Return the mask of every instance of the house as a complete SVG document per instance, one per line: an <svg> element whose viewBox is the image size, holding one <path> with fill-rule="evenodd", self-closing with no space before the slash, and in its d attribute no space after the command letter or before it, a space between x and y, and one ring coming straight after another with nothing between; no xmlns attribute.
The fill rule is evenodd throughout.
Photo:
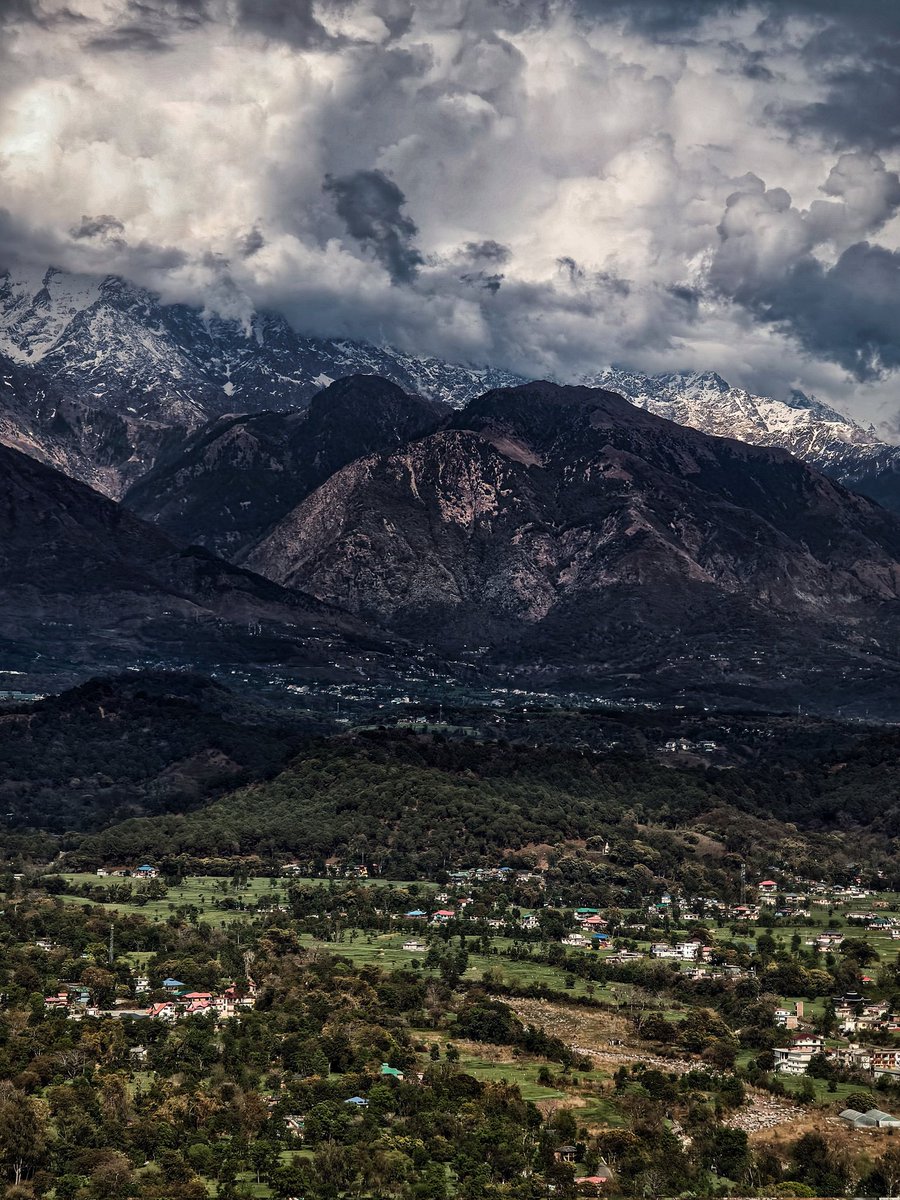
<svg viewBox="0 0 900 1200"><path fill-rule="evenodd" d="M432 914L432 924L443 924L450 920L455 916L455 912L453 910L445 909L441 909Z"/></svg>
<svg viewBox="0 0 900 1200"><path fill-rule="evenodd" d="M359 1108L368 1106L368 1100L358 1096L354 1096L344 1101L344 1103Z"/></svg>
<svg viewBox="0 0 900 1200"><path fill-rule="evenodd" d="M207 999L195 999L183 1010L186 1016L209 1016L217 1012L212 1000Z"/></svg>
<svg viewBox="0 0 900 1200"><path fill-rule="evenodd" d="M758 892L762 895L774 894L777 891L778 885L776 881L770 880L764 880L759 883L757 887Z"/></svg>
<svg viewBox="0 0 900 1200"><path fill-rule="evenodd" d="M148 1056L148 1050L146 1046L142 1045L137 1045L129 1049L129 1054L132 1059L139 1063L146 1063Z"/></svg>
<svg viewBox="0 0 900 1200"><path fill-rule="evenodd" d="M284 1121L285 1127L289 1135L297 1139L302 1140L304 1135L305 1118L301 1115L295 1114L289 1114L284 1117Z"/></svg>
<svg viewBox="0 0 900 1200"><path fill-rule="evenodd" d="M405 913L404 916L408 919L421 919L425 918L427 914L422 910L416 909Z"/></svg>
<svg viewBox="0 0 900 1200"><path fill-rule="evenodd" d="M109 877L109 871L105 868L101 867L96 870L96 877Z"/></svg>
<svg viewBox="0 0 900 1200"><path fill-rule="evenodd" d="M149 864L145 863L135 869L133 873L136 877L143 879L153 879L158 877L159 873L158 869Z"/></svg>
<svg viewBox="0 0 900 1200"><path fill-rule="evenodd" d="M900 1073L900 1050L896 1049L873 1048L871 1052L872 1064L872 1070L875 1075Z"/></svg>
<svg viewBox="0 0 900 1200"><path fill-rule="evenodd" d="M396 1068L392 1067L386 1063L382 1063L379 1072L380 1076L386 1078L392 1078L398 1081L403 1081L404 1076L403 1072Z"/></svg>
<svg viewBox="0 0 900 1200"><path fill-rule="evenodd" d="M168 1021L173 1021L177 1019L178 1015L178 1011L175 1006L171 1001L167 1001L152 1004L147 1012L147 1016L152 1019L158 1019Z"/></svg>
<svg viewBox="0 0 900 1200"><path fill-rule="evenodd" d="M867 1048L851 1043L846 1046L832 1048L827 1051L830 1061L836 1063L842 1067L864 1072L871 1070L871 1051Z"/></svg>
<svg viewBox="0 0 900 1200"><path fill-rule="evenodd" d="M652 944L650 949L651 957L659 959L672 959L680 957L678 948L664 943Z"/></svg>
<svg viewBox="0 0 900 1200"><path fill-rule="evenodd" d="M520 922L520 927L525 930L534 931L540 928L539 920L536 914L532 913L528 913L523 916Z"/></svg>
<svg viewBox="0 0 900 1200"><path fill-rule="evenodd" d="M50 1010L59 1010L68 1008L69 1002L69 996L67 992L60 992L55 995L44 997L44 1008Z"/></svg>
<svg viewBox="0 0 900 1200"><path fill-rule="evenodd" d="M775 1070L779 1073L793 1075L800 1075L805 1074L813 1056L822 1053L824 1049L824 1039L813 1036L805 1036L795 1039L790 1047L774 1048L775 1064Z"/></svg>
<svg viewBox="0 0 900 1200"><path fill-rule="evenodd" d="M574 1145L563 1145L556 1150L554 1156L558 1162L563 1162L570 1163L576 1161L577 1149Z"/></svg>
<svg viewBox="0 0 900 1200"><path fill-rule="evenodd" d="M423 953L427 952L428 947L423 943L414 939L404 941L402 948L404 951L416 953Z"/></svg>
<svg viewBox="0 0 900 1200"><path fill-rule="evenodd" d="M184 983L173 978L168 978L164 980L162 985L163 989L172 994L182 992L186 985Z"/></svg>
<svg viewBox="0 0 900 1200"><path fill-rule="evenodd" d="M134 989L136 994L144 993L150 990L150 984L149 977L144 974L139 974L134 976Z"/></svg>
<svg viewBox="0 0 900 1200"><path fill-rule="evenodd" d="M572 947L583 949L587 948L590 944L589 939L580 933L570 933L561 939L561 944Z"/></svg>
<svg viewBox="0 0 900 1200"><path fill-rule="evenodd" d="M580 923L582 928L587 931L594 931L600 929L604 929L608 923L604 918L596 914L585 917Z"/></svg>
<svg viewBox="0 0 900 1200"><path fill-rule="evenodd" d="M604 1189L609 1189L613 1179L613 1174L609 1167L604 1164L600 1164L593 1175L576 1177L574 1183L580 1194L587 1195L601 1195Z"/></svg>

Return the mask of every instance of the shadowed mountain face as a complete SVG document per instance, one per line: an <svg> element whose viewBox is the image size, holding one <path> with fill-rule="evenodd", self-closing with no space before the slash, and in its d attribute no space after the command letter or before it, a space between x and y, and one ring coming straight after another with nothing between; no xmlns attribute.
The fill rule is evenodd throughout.
<svg viewBox="0 0 900 1200"><path fill-rule="evenodd" d="M220 418L197 433L184 449L163 459L159 466L127 492L123 502L139 515L160 525L180 542L202 544L230 558L257 539L333 473L366 453L393 449L438 427L443 406L404 393L397 385L376 376L352 376L334 383L315 396L305 411Z"/></svg>
<svg viewBox="0 0 900 1200"><path fill-rule="evenodd" d="M352 659L364 649L382 645L359 622L300 592L289 592L264 579L230 565L199 548L183 550L163 533L107 498L16 451L0 446L0 645L6 667L41 669L43 664L76 677L86 669L134 663L292 663L331 674L333 662Z"/></svg>
<svg viewBox="0 0 900 1200"><path fill-rule="evenodd" d="M467 642L552 661L603 661L630 654L645 662L647 647L656 645L655 661L700 637L712 655L736 637L748 651L756 641L764 654L786 637L807 648L822 637L859 639L876 628L894 645L900 592L900 522L868 500L847 491L782 451L763 449L705 435L656 417L603 390L538 383L486 393L455 415L450 426L388 454L370 455L340 470L292 511L245 558L246 565L289 587L298 587L396 629L456 645Z"/></svg>

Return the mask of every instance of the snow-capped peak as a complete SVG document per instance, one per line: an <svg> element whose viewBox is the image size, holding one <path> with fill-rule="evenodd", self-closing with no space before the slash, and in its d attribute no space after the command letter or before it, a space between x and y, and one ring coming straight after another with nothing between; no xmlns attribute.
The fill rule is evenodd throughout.
<svg viewBox="0 0 900 1200"><path fill-rule="evenodd" d="M631 372L610 369L585 381L620 393L637 406L674 421L713 435L733 438L753 444L780 447L825 469L844 459L850 451L863 456L881 455L895 449L880 441L871 428L865 429L846 415L799 391L794 391L784 400L753 394L744 389L731 386L715 372L672 372L649 376Z"/></svg>
<svg viewBox="0 0 900 1200"><path fill-rule="evenodd" d="M15 362L38 363L55 346L75 316L95 304L100 296L103 281L94 277L69 274L53 268L39 269L25 267L0 278L0 351Z"/></svg>

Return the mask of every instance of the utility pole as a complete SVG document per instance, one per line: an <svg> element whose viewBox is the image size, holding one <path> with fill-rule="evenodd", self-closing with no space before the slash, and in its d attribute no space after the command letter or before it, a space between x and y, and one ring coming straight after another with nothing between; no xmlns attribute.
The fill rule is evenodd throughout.
<svg viewBox="0 0 900 1200"><path fill-rule="evenodd" d="M112 965L114 961L114 924L111 924L110 928L109 945L109 964Z"/></svg>
<svg viewBox="0 0 900 1200"><path fill-rule="evenodd" d="M742 862L740 870L740 900L741 906L744 906L746 902L746 864Z"/></svg>

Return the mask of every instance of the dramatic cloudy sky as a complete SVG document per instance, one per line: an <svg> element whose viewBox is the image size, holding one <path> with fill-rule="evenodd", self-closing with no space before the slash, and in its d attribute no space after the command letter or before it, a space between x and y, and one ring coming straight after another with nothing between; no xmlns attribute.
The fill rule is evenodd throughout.
<svg viewBox="0 0 900 1200"><path fill-rule="evenodd" d="M799 385L867 419L897 425L900 397L900 6L893 0L779 0L775 3L663 0L0 0L0 260L46 262L87 272L120 272L163 293L238 315L262 305L279 307L303 330L384 340L406 348L568 379L613 363L640 369L715 368L733 382L778 394Z"/></svg>

